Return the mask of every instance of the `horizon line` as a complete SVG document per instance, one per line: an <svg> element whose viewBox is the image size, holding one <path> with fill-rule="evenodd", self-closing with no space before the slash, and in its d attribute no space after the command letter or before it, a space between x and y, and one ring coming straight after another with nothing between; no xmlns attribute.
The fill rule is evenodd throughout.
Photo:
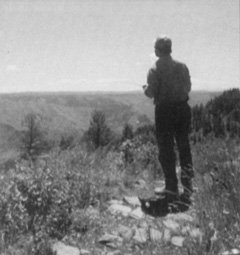
<svg viewBox="0 0 240 255"><path fill-rule="evenodd" d="M132 93L138 93L143 91L141 90L121 90L117 91L111 90L90 90L86 91L80 90L72 90L66 91L68 90L57 91L53 90L49 91L43 91L39 90L33 91L27 90L29 91L23 91L1 92L0 90L0 95L22 94L49 94L58 94L56 93L63 94L71 94L75 93L90 94L97 94L102 93L100 94L109 93L113 94ZM236 87L231 87L233 88L221 89L217 90L199 89L194 89L190 91L190 93L193 92L223 92L229 90L236 89L240 89Z"/></svg>

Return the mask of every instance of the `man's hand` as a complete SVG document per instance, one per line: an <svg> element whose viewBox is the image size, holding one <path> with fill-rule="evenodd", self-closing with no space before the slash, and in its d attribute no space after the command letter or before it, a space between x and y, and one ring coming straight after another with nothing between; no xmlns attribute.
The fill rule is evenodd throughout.
<svg viewBox="0 0 240 255"><path fill-rule="evenodd" d="M146 85L143 85L142 87L145 95L150 98L153 98L153 92L152 92L150 87Z"/></svg>

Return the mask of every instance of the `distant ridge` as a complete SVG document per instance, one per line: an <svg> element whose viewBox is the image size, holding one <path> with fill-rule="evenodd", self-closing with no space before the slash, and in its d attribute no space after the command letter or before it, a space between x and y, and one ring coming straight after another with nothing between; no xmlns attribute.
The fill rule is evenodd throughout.
<svg viewBox="0 0 240 255"><path fill-rule="evenodd" d="M126 122L130 121L130 116L145 115L151 120L153 120L153 105L152 100L145 97L141 91L121 92L115 92L111 91L105 92L60 92L24 92L18 93L0 94L0 123L8 124L18 130L21 129L21 121L24 115L31 111L39 113L51 120L61 117L62 120L66 120L65 124L70 122L78 128L83 129L87 127L91 113L94 109L98 109L104 111L108 118L112 121L111 125L115 128L118 128ZM203 105L213 98L222 92L196 91L191 92L189 102L191 106L202 103ZM62 123L58 123L60 129ZM116 115L116 113L121 113L120 115Z"/></svg>
<svg viewBox="0 0 240 255"><path fill-rule="evenodd" d="M75 90L77 91L29 91L11 92L0 92L0 96L3 95L8 95L27 94L133 94L138 93L142 94L142 91L140 90L134 90L126 91L128 90L116 91L113 90L103 91L98 90L94 91L84 91L78 90L80 91ZM193 93L211 93L209 94L216 93L221 93L225 90L216 91L212 90L192 90Z"/></svg>

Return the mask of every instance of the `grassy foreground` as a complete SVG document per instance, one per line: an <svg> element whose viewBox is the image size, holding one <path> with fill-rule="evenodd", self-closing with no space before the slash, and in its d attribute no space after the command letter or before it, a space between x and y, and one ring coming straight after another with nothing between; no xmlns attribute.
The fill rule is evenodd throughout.
<svg viewBox="0 0 240 255"><path fill-rule="evenodd" d="M18 162L15 168L1 174L0 179L0 254L52 255L51 245L54 240L63 240L67 243L88 249L93 254L106 254L97 241L106 228L111 228L118 220L107 213L107 201L114 198L120 198L124 195L133 193L135 180L144 179L149 186L157 176L155 169L159 168L156 153L146 154L148 150L143 145L134 150L133 159L127 163L122 150L111 150L105 151L101 150L90 153L83 148L77 147L71 150L61 151L55 151L31 165L28 161ZM196 213L196 224L200 229L203 235L201 240L192 240L179 249L173 251L169 248L149 242L141 247L131 247L131 254L194 254L198 255L205 254L220 254L225 251L240 247L240 143L235 140L221 140L210 138L204 142L194 145L192 149L193 151L195 173L194 185L196 189L192 210Z"/></svg>

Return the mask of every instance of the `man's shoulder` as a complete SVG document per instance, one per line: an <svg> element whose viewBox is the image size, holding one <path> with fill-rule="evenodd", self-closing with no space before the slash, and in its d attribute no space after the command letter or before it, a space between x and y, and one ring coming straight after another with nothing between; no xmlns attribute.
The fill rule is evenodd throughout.
<svg viewBox="0 0 240 255"><path fill-rule="evenodd" d="M183 68L187 67L186 64L177 60L173 59L173 63L177 66L181 67L185 67Z"/></svg>

